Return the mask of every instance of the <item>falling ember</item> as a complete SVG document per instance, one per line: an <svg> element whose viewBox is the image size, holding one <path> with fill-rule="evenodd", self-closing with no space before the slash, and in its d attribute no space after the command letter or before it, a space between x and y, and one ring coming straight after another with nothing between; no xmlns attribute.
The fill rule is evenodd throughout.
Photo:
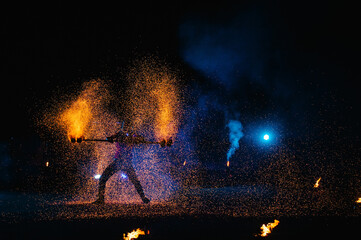
<svg viewBox="0 0 361 240"><path fill-rule="evenodd" d="M270 233L271 233L272 229L276 227L279 223L279 221L275 219L273 223L268 223L267 225L263 224L260 229L263 230L260 232L262 233L258 235L260 236L265 237Z"/></svg>
<svg viewBox="0 0 361 240"><path fill-rule="evenodd" d="M314 188L318 188L319 187L319 183L321 179L321 176L316 182L314 185Z"/></svg>
<svg viewBox="0 0 361 240"><path fill-rule="evenodd" d="M186 161L184 161L183 166L187 165L186 164Z"/></svg>
<svg viewBox="0 0 361 240"><path fill-rule="evenodd" d="M356 203L361 203L361 198L358 198L358 200L356 200Z"/></svg>
<svg viewBox="0 0 361 240"><path fill-rule="evenodd" d="M124 232L123 236L123 239L126 240L136 239L140 236L138 235L145 235L145 232L142 230L138 228L139 229L133 230L134 231L128 233L126 237L126 235Z"/></svg>
<svg viewBox="0 0 361 240"><path fill-rule="evenodd" d="M46 167L49 167L49 163L48 160L45 164Z"/></svg>

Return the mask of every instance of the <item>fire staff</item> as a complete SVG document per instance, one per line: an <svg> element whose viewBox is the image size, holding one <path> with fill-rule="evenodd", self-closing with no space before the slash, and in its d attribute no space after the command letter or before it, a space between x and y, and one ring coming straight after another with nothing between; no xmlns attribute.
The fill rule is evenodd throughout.
<svg viewBox="0 0 361 240"><path fill-rule="evenodd" d="M126 132L122 130L117 133L105 139L84 139L83 137L77 138L72 137L70 140L74 143L80 143L84 141L104 141L117 144L116 145L117 150L112 163L106 168L101 176L99 181L98 194L98 198L94 203L98 204L102 204L104 203L106 183L109 179L112 176L120 170L124 172L129 178L135 187L139 195L144 203L149 203L150 201L145 195L142 187L131 162L133 157L133 149L134 145L139 144L160 144L161 147L170 146L172 145L172 139L165 140L165 139L159 142L153 142L145 140L142 136L131 133Z"/></svg>

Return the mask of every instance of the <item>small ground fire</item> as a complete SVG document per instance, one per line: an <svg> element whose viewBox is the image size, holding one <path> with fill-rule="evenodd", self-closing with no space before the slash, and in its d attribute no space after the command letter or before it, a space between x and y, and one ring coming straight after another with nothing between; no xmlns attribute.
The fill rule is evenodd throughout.
<svg viewBox="0 0 361 240"><path fill-rule="evenodd" d="M145 231L144 231L139 228L135 230L133 230L133 231L126 234L124 232L123 237L124 240L129 240L136 239L141 235L145 235Z"/></svg>
<svg viewBox="0 0 361 240"><path fill-rule="evenodd" d="M273 223L268 223L267 225L263 224L260 229L261 229L261 233L257 236L265 237L269 234L270 234L273 229L274 228L279 224L279 220L277 220L275 219Z"/></svg>
<svg viewBox="0 0 361 240"><path fill-rule="evenodd" d="M318 188L319 187L319 183L321 179L321 176L316 182L314 185L314 188Z"/></svg>

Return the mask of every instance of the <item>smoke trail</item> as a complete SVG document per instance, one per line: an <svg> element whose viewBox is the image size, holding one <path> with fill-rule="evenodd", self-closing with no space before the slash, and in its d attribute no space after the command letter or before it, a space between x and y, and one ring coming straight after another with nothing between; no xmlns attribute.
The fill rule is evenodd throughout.
<svg viewBox="0 0 361 240"><path fill-rule="evenodd" d="M268 87L269 84L263 75L266 69L269 59L273 57L269 44L263 39L270 39L269 32L264 27L264 17L259 10L255 10L249 9L248 12L238 13L234 13L227 16L221 14L214 18L210 19L201 19L197 16L190 16L180 25L179 32L179 36L181 40L181 53L184 60L214 83L218 84L231 92L237 85L244 85L246 79L251 79L255 82Z"/></svg>
<svg viewBox="0 0 361 240"><path fill-rule="evenodd" d="M229 166L229 161L231 157L239 147L239 141L243 136L244 135L242 131L243 128L241 122L240 122L236 120L230 120L226 126L229 128L229 138L230 144L231 142L230 148L227 153L227 166Z"/></svg>

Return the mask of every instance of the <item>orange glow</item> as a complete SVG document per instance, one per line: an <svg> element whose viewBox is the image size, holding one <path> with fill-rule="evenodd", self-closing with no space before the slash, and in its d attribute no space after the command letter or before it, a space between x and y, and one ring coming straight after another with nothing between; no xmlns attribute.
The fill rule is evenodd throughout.
<svg viewBox="0 0 361 240"><path fill-rule="evenodd" d="M319 183L321 179L321 176L316 182L314 185L314 188L318 188L319 187Z"/></svg>
<svg viewBox="0 0 361 240"><path fill-rule="evenodd" d="M156 111L155 128L155 132L158 139L167 139L172 136L176 133L176 128L175 123L176 119L175 113L177 106L174 106L177 102L174 85L169 83L169 80L166 78L164 78L153 92L154 96L155 96L158 107Z"/></svg>
<svg viewBox="0 0 361 240"><path fill-rule="evenodd" d="M135 131L146 133L154 136L158 140L168 139L172 137L174 139L178 131L180 119L181 108L180 93L177 84L177 74L173 72L165 66L159 66L155 60L147 59L148 60L138 62L133 70L130 72L128 77L131 81L132 88L129 91L129 111L132 115L130 118Z"/></svg>
<svg viewBox="0 0 361 240"><path fill-rule="evenodd" d="M265 237L270 233L271 233L272 229L276 227L279 223L279 221L275 219L273 223L268 223L267 225L263 224L260 229L261 229L261 233L260 236Z"/></svg>
<svg viewBox="0 0 361 240"><path fill-rule="evenodd" d="M170 104L167 100L167 94L160 90L157 90L156 93L158 105L158 112L156 120L156 130L159 137L160 138L166 138L168 134L168 126L171 121L172 117L172 113Z"/></svg>
<svg viewBox="0 0 361 240"><path fill-rule="evenodd" d="M91 117L91 111L89 102L86 99L80 98L73 102L70 106L70 107L65 110L61 116L61 121L64 125L66 129L68 135L69 141L71 137L76 139L82 137L84 134Z"/></svg>
<svg viewBox="0 0 361 240"><path fill-rule="evenodd" d="M123 234L123 239L126 240L136 239L140 236L138 235L145 235L145 232L142 230L138 228L139 229L134 230L131 232L127 233L127 237L126 234Z"/></svg>
<svg viewBox="0 0 361 240"><path fill-rule="evenodd" d="M187 165L186 164L186 161L184 161L183 166Z"/></svg>
<svg viewBox="0 0 361 240"><path fill-rule="evenodd" d="M49 167L49 163L48 160L45 164L46 167Z"/></svg>
<svg viewBox="0 0 361 240"><path fill-rule="evenodd" d="M227 161L227 164L226 164L228 168L230 165L230 161Z"/></svg>
<svg viewBox="0 0 361 240"><path fill-rule="evenodd" d="M361 198L358 198L358 200L356 200L356 203L361 203Z"/></svg>

